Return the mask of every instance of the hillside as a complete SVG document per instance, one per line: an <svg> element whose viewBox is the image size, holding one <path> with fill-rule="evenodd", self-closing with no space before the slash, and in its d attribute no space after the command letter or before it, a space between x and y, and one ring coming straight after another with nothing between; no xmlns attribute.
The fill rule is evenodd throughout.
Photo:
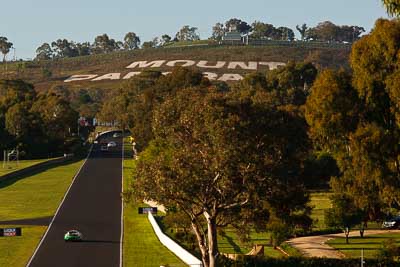
<svg viewBox="0 0 400 267"><path fill-rule="evenodd" d="M242 61L246 63L253 61L258 62L281 62L285 63L290 60L301 61L310 61L320 68L331 68L348 67L348 57L351 49L345 47L339 48L319 47L321 48L309 47L271 46L196 46L191 47L183 47L148 49L112 53L46 61L13 62L7 64L7 72L4 63L0 65L1 72L0 79L9 78L15 78L22 79L34 84L38 90L44 90L59 85L69 88L100 88L105 89L118 87L123 79L130 72L142 71L147 68L135 69L126 69L132 62L161 60L168 61L176 60L207 61L209 65L215 65L217 61L233 62ZM95 75L100 76L109 73L120 73L121 78L117 80L88 81L76 81L68 83L63 82L73 75ZM246 70L240 67L229 70L225 67L218 69L214 68L201 70L220 75L224 73L236 73L242 75L256 70ZM171 67L163 63L162 66L150 69L166 72L171 71ZM258 71L266 71L268 67L256 69Z"/></svg>

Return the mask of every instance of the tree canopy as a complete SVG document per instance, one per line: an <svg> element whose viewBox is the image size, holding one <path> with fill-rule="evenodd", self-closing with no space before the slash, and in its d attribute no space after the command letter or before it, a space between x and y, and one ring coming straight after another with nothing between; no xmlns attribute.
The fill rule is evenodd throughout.
<svg viewBox="0 0 400 267"><path fill-rule="evenodd" d="M303 91L303 84L290 88L279 88L264 75L256 74L249 76L239 84L228 91L223 87L206 83L201 74L182 68L176 68L172 74L148 80L138 76L129 81L134 91L127 102L133 102L128 111L134 119L132 131L135 137L139 133L139 140L144 141L139 132L147 132L148 145L142 147L135 174L135 191L139 198L150 199L167 206L184 212L190 220L205 266L214 266L218 254L217 227L232 224L240 230L255 224L266 230L270 218L289 228L302 227L308 228L312 222L308 219L310 208L306 205L309 199L302 182L302 163L309 151L309 141L307 135L307 127L298 102L294 102L290 91ZM137 83L146 83L145 90L140 91ZM138 128L140 122L147 126ZM135 115L140 110L145 113ZM271 72L271 80L275 77Z"/></svg>
<svg viewBox="0 0 400 267"><path fill-rule="evenodd" d="M7 38L5 37L0 36L0 51L3 55L3 62L5 62L6 58L6 56L9 52L11 48L13 45L13 43L9 42Z"/></svg>
<svg viewBox="0 0 400 267"><path fill-rule="evenodd" d="M327 151L335 157L342 174L332 180L331 185L336 193L344 193L353 200L356 207L365 211L369 220L379 219L384 211L389 211L393 208L400 209L400 191L398 190L400 181L400 149L399 96L398 75L399 71L398 62L400 30L400 23L395 20L385 20L381 19L376 22L374 30L353 45L350 61L353 72L352 76L341 71L337 72L325 71L316 80L306 104L306 117L310 127L310 133L317 147Z"/></svg>
<svg viewBox="0 0 400 267"><path fill-rule="evenodd" d="M387 11L389 15L398 17L400 14L400 1L398 0L382 0L382 2L386 8Z"/></svg>

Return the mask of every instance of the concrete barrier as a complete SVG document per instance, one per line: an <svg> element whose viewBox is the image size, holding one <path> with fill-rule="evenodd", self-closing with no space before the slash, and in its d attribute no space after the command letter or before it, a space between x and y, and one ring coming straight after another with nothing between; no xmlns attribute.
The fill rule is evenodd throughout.
<svg viewBox="0 0 400 267"><path fill-rule="evenodd" d="M165 234L163 233L155 219L151 213L148 213L148 218L157 236L161 243L165 246L179 258L184 262L190 266L195 267L202 267L203 265L201 261L187 251Z"/></svg>
<svg viewBox="0 0 400 267"><path fill-rule="evenodd" d="M35 171L38 171L46 167L48 167L55 164L62 163L73 158L73 157L72 153L71 155L66 155L65 157L61 157L50 160L33 165L22 169L17 170L7 174L0 176L0 182L1 182L8 179L17 178L17 177L29 174Z"/></svg>

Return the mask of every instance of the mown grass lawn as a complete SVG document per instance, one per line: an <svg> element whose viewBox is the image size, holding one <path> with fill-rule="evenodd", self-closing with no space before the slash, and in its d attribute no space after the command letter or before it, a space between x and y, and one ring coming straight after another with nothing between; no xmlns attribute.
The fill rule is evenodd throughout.
<svg viewBox="0 0 400 267"><path fill-rule="evenodd" d="M147 206L141 203L130 203L124 203L124 227L123 260L123 264L125 267L136 266L145 267L167 265L171 267L188 266L178 258L164 246L160 242L155 234L149 221L148 220L146 215L138 215L138 206ZM131 174L134 167L134 161L131 157L131 147L127 141L125 144L125 155L127 156L124 161L124 190L127 190L130 185Z"/></svg>
<svg viewBox="0 0 400 267"><path fill-rule="evenodd" d="M314 192L310 194L310 205L315 208L313 208L311 215L311 217L314 221L314 229L317 230L322 230L327 228L326 224L325 223L325 217L324 219L325 210L331 208L332 203L330 199L330 198L332 194L331 192Z"/></svg>
<svg viewBox="0 0 400 267"><path fill-rule="evenodd" d="M369 258L375 258L379 250L382 246L382 242L388 239L393 238L396 242L397 246L400 246L400 233L389 233L391 234L386 234L365 236L364 238L356 237L351 237L349 240L349 244L346 244L345 238L336 238L328 241L327 244L337 249L343 253L350 258L359 258L361 255L361 249L364 249L364 257Z"/></svg>
<svg viewBox="0 0 400 267"><path fill-rule="evenodd" d="M218 245L220 253L239 254L246 254L252 249L252 245L264 245L264 256L276 258L280 258L285 256L279 251L274 249L269 243L270 238L268 233L258 233L254 231L250 234L251 240L249 244L242 244L239 239L233 228L229 228L224 229L224 235L218 235Z"/></svg>
<svg viewBox="0 0 400 267"><path fill-rule="evenodd" d="M76 161L63 164L53 168L49 168L37 174L19 179L14 179L0 182L0 221L6 221L22 219L27 219L47 217L53 216L73 178L83 161ZM0 266L10 266L14 267L25 266L48 226L22 226L22 237L0 237ZM9 226L0 224L0 229ZM14 227L19 225L11 225Z"/></svg>
<svg viewBox="0 0 400 267"><path fill-rule="evenodd" d="M32 166L36 164L50 160L52 159L36 159L34 160L21 160L17 162L18 161L12 161L6 164L3 163L5 162L0 162L0 176L13 172L17 170Z"/></svg>

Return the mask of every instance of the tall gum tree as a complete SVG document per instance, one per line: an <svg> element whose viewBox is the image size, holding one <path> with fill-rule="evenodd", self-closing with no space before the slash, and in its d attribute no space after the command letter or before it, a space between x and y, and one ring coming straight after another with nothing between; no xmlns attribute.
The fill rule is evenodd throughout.
<svg viewBox="0 0 400 267"><path fill-rule="evenodd" d="M192 229L197 239L204 266L216 267L218 254L217 228L231 224L241 225L258 220L267 223L269 214L274 213L283 221L289 221L292 216L301 214L306 208L308 197L298 180L300 160L307 151L307 138L304 120L290 107L275 105L266 105L267 102L275 103L268 94L257 96L258 101L245 97L240 98L220 92L215 88L189 88L180 90L175 96L169 97L155 109L152 126L155 138L139 157L135 174L135 187L139 197L156 201L167 206L176 207L190 217Z"/></svg>
<svg viewBox="0 0 400 267"><path fill-rule="evenodd" d="M310 127L310 134L316 145L332 153L337 161L342 173L340 177L332 179L331 184L335 192L339 194L346 194L352 198L357 207L367 214L365 220L376 220L382 216L382 212L400 208L400 145L399 102L400 88L399 84L400 24L399 20L390 20L378 19L371 34L365 36L353 45L350 62L353 71L351 81L342 74L329 71L323 72L316 80L306 104L306 117Z"/></svg>

